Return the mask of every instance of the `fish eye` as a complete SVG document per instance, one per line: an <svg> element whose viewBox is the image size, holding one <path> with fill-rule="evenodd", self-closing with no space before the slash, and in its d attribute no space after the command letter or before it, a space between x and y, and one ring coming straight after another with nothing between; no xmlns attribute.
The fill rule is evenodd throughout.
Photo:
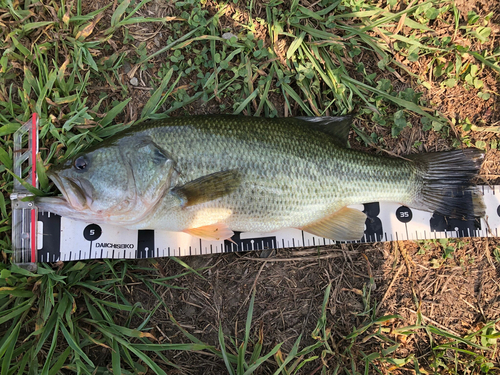
<svg viewBox="0 0 500 375"><path fill-rule="evenodd" d="M76 170L79 171L83 172L88 166L88 163L85 157L84 156L80 156L74 160L73 165Z"/></svg>

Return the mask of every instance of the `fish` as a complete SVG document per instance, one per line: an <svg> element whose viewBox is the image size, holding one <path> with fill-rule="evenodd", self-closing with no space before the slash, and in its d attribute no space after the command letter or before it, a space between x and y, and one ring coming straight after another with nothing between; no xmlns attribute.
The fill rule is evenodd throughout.
<svg viewBox="0 0 500 375"><path fill-rule="evenodd" d="M131 229L152 229L187 233L203 239L214 240L230 239L235 231L266 233L286 228L297 228L318 236L339 241L358 240L362 238L367 217L363 212L351 206L371 202L389 201L417 209L465 219L484 216L485 208L481 195L472 181L480 169L484 156L482 151L472 148L433 153L414 154L399 158L348 148L348 139L353 116L269 118L228 115L207 115L166 118L137 124L48 169L47 174L63 195L37 198L36 204L40 209L73 219L100 224L111 224ZM470 194L473 199L463 199L464 194Z"/></svg>

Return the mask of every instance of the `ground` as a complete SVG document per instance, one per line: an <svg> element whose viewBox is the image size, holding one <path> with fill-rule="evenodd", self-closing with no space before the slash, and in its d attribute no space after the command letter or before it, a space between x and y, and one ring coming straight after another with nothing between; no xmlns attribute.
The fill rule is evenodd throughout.
<svg viewBox="0 0 500 375"><path fill-rule="evenodd" d="M500 239L466 238L446 241L408 241L330 246L272 251L219 254L181 258L182 264L169 258L138 261L139 266L154 266L162 278L183 273L187 266L198 271L153 287L163 303L150 319L151 332L158 343L191 342L179 329L184 329L201 341L220 348L219 326L225 335L227 349L234 354L243 337L253 293L255 298L252 314L251 339L253 347L262 336L265 354L280 342L283 357L292 350L297 338L301 337L300 349L323 340L331 349L314 353L322 359L306 363L299 373L320 374L325 363L327 373L364 371L364 364L370 362L366 373L387 373L476 373L485 362L495 367L489 373L500 373L500 357L498 352L475 351L484 355L480 363L468 364L466 350L474 350L456 338L480 332L492 321L498 334L500 311ZM402 67L393 71L379 71L374 52L361 53L345 63L354 77L361 74L355 70L356 63L363 62L367 74L374 72L390 81L395 92L403 92L407 87L423 94L426 105L449 120L450 131L448 135L432 130L424 130L419 116L407 112L407 119L413 126L404 128L398 137L391 137L391 128L371 121L371 115L365 113L356 117L355 125L382 140L378 145L367 146L353 131L350 137L351 146L371 152L386 152L397 157L419 152L443 151L456 147L455 140L469 139L472 145L484 142L486 156L477 182L481 184L500 184L500 152L495 148L499 130L491 131L500 124L500 83L497 74L485 68L476 78L483 82L483 89L464 85L442 86L442 79L432 78L425 87L418 81L417 76L431 76L433 69L428 68L432 55L411 62L389 42L390 53ZM117 76L108 79L113 85L103 84L103 79L94 78L87 89L89 107L94 106L105 92L108 96L103 103L125 100L120 85L127 87L131 101L117 119L126 123L137 120L154 87L158 86L158 72L162 70L167 55L159 55L142 66L125 63ZM121 51L137 58L142 47L151 55L169 42L168 28L162 28L160 23L138 23L126 27L132 37L129 45L123 43L124 35L112 35L108 50L95 52L95 58ZM178 351L165 354L180 368L174 370L166 366L172 374L219 374L227 372L224 360L206 351ZM473 46L475 51L499 49L500 40L500 3L486 0L471 1L456 0L455 4L461 15L459 25L466 25L468 11L474 11L483 17L492 12L490 42ZM222 95L209 102L199 99L170 114L174 116L232 112L235 99L229 95ZM143 282L133 278L121 290L131 304L138 302L148 311L157 307L158 300ZM249 14L236 2L230 2L218 26L221 30L238 33L249 20ZM181 17L179 9L169 2L152 1L138 12L137 17ZM258 21L266 18L265 1L253 2L253 34L267 46L271 46L267 25ZM279 116L304 115L296 102L289 111L281 94L270 91L269 98ZM454 19L432 24L431 36L462 38L454 33ZM110 367L109 347L102 346L88 354L97 365ZM178 82L176 91L194 95L196 72ZM102 0L82 2L82 15L97 10L109 2ZM58 106L52 121L59 129L64 125L63 114L70 104L64 103ZM106 30L117 7L117 1L103 13L100 30ZM274 373L277 367L276 357L271 357L257 373ZM273 44L289 49L292 40L285 37ZM210 16L215 13L215 2L203 1ZM486 100L477 96L485 88L492 95ZM316 2L300 1L301 5L314 9ZM461 126L467 121L476 126L474 131ZM319 321L323 321L324 332L315 331ZM470 45L472 39L464 38L458 44ZM285 59L285 53L275 49L279 59ZM462 351L449 350L450 342ZM158 363L163 364L162 360L149 352ZM41 149L51 148L48 141ZM193 51L185 59L196 57ZM63 152L60 146L55 155ZM389 113L396 110L388 106Z"/></svg>
<svg viewBox="0 0 500 375"><path fill-rule="evenodd" d="M326 307L327 324L331 331L330 345L334 347L333 354L326 355L325 362L332 374L339 365L349 367L349 358L344 351L350 342L346 337L364 325L372 315L378 317L396 315L384 323L390 338L401 344L395 353L395 358L407 358L411 355L419 359L421 371L429 369L433 360L428 334L423 330L411 336L400 335L396 328L427 324L457 336L463 336L479 330L487 323L500 317L500 266L492 260L492 251L500 245L498 239L474 239L456 240L453 255L443 260L443 243L398 242L300 249L280 250L271 254L256 252L190 257L181 259L194 269L200 269L200 276L190 274L173 283L183 289L156 288L168 308L158 310L152 321L157 336L161 342L189 341L179 333L178 327L169 320L170 311L179 324L204 342L218 346L218 329L221 324L225 334L242 340L251 296L255 290L255 305L253 310L252 331L257 338L259 329L263 330L265 347L270 348L283 341L283 352L288 352L301 334L303 346L316 342L311 336L320 316L325 290L330 283L332 288ZM410 78L399 80L393 76L388 78L402 90L407 86L423 92L430 105L450 119L460 120L469 119L484 126L497 124L500 119L500 102L497 95L488 101L478 98L475 90L462 87L444 88L437 82L427 89L420 87ZM441 151L451 148L453 135L447 139L436 133L424 131L416 120L413 128L406 128L398 138L390 138L390 129L376 126L375 131L386 139L387 149L398 156L417 151L411 147L420 141L419 152ZM225 371L224 361L202 353L183 353L172 357L183 366L179 373L219 374ZM488 150L481 173L482 183L496 184L499 180L498 150ZM500 32L498 6L486 1L456 1L463 16L470 10L483 14L496 11L496 33ZM377 326L360 334L352 350L368 354L381 348L380 338L375 334ZM130 291L132 299L152 308L155 303L147 289L139 284ZM164 276L182 272L183 267L170 259L161 259L156 265ZM499 92L499 80L490 72L481 77L493 92ZM218 107L207 108L194 103L190 111L194 113L213 113ZM403 60L415 74L424 74L425 63L414 64ZM317 374L321 368L316 364L302 369L304 373ZM388 365L381 366L384 371L395 373L414 372L410 370L398 370ZM485 133L477 139L491 139L496 133ZM441 29L442 37L452 30L451 26ZM270 373L274 367L271 363L262 373ZM355 147L364 147L352 139ZM498 356L492 361L499 367Z"/></svg>

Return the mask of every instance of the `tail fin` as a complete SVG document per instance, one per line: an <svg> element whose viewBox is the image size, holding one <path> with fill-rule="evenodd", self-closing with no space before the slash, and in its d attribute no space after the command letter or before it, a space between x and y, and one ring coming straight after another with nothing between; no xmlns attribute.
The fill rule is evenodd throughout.
<svg viewBox="0 0 500 375"><path fill-rule="evenodd" d="M485 207L482 196L471 181L478 173L484 158L484 153L477 149L466 149L454 151L413 155L409 156L419 167L423 174L422 189L411 206L429 211L436 211L442 215L467 219L475 217L483 217L485 213Z"/></svg>

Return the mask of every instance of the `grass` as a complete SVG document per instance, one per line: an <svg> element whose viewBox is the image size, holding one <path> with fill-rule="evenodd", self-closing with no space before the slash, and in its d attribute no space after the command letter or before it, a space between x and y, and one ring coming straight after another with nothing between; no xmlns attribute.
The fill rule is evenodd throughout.
<svg viewBox="0 0 500 375"><path fill-rule="evenodd" d="M436 111L415 87L466 88L486 102L498 94L484 84L483 76L500 74L500 50L490 48L492 14L482 16L470 11L465 24L460 21L460 11L452 1L420 1L401 6L390 0L382 7L370 1L322 1L313 10L294 0L286 4L279 0L272 0L258 8L255 1L221 3L188 0L151 17L154 4L146 0L136 3L126 0L90 10L85 2L44 1L40 3L0 0L0 215L0 244L4 261L0 266L0 348L1 374L45 373L165 373L179 366L166 352L203 351L221 359L229 374L251 374L258 370L293 375L311 367L315 373L389 373L404 368L419 373L493 372L498 334L494 321L462 338L424 322L420 316L416 325L406 326L399 316L376 316L376 302L371 300L369 284L361 293L364 305L363 322L339 343L333 343L327 316L330 286L326 287L321 317L312 335L316 343L302 348L300 336L287 354L281 350L281 343L265 348L263 329L252 330L254 295L249 302L244 338L228 337L220 328L217 343L203 343L179 324L171 313L172 323L191 344L162 344L152 335L150 321L162 303L160 295L153 309L128 303L127 287L136 281L145 284L154 296L156 284L166 284L183 274L163 278L155 267L140 267L136 263L111 261L41 265L35 275L10 264L10 205L8 196L12 189L13 132L36 111L40 116L40 159L37 165L41 193L55 192L44 172L54 161L69 158L90 143L99 141L136 122L151 118L187 114L201 102L212 111L269 117L298 115L319 116L357 111L359 122L355 129L358 142L384 148L387 140L379 134L384 128L392 138L421 121L423 131L431 131L448 139L456 126L465 132L455 142L487 149L497 147L496 139L471 138L468 131L498 132L498 128L448 118ZM412 354L403 358L396 356L402 338L423 333L428 336L431 346L424 361ZM129 80L146 76L149 89L142 98ZM452 28L448 38L434 35L432 25L439 22ZM365 340L380 341L379 350L365 353L358 349ZM443 242L443 260L452 255L454 246ZM411 68L419 62L425 68L417 73ZM395 85L402 82L414 83L400 90ZM104 360L95 354L98 347L105 353ZM326 364L337 358L333 367Z"/></svg>
<svg viewBox="0 0 500 375"><path fill-rule="evenodd" d="M134 272L141 272L141 281L154 278L156 283L163 283L181 275L160 279L154 267L142 268L122 262L104 260L90 265L83 262L72 262L60 265L55 269L43 264L35 274L15 266L1 265L0 297L2 337L0 341L0 357L4 373L23 373L31 371L46 374L56 374L66 370L77 373L106 372L106 367L88 348L102 347L110 351L113 373L122 373L122 369L130 368L140 371L148 367L159 373L165 372L144 353L148 350L176 350L180 347L154 344L155 337L149 332L148 323L157 308L147 311L138 304L131 305L126 299L126 287ZM180 345L181 350L205 349L206 345ZM176 366L159 354L165 363ZM135 321L136 316L141 324Z"/></svg>

